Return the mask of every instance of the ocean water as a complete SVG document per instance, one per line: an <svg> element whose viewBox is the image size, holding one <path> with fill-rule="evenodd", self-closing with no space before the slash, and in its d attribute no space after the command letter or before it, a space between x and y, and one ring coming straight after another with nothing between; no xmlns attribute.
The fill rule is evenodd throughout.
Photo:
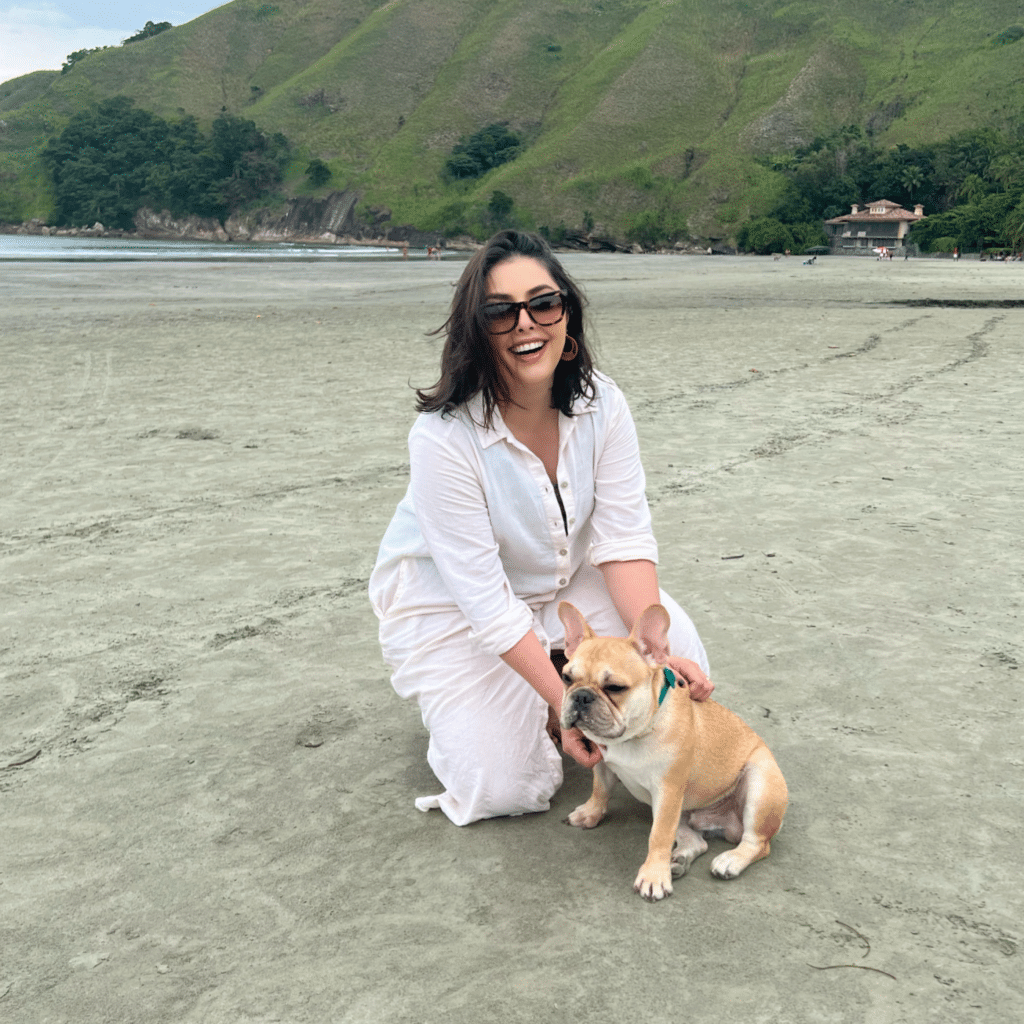
<svg viewBox="0 0 1024 1024"><path fill-rule="evenodd" d="M401 248L261 242L257 243L238 243L17 235L0 234L0 262L23 261L133 261L166 262L221 261L272 261L403 260ZM426 249L409 247L408 259L427 259ZM451 253L447 258L464 258L465 254Z"/></svg>

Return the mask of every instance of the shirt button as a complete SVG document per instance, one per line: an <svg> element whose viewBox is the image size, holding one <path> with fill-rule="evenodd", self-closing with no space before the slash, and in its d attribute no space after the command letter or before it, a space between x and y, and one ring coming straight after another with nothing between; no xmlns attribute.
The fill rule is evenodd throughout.
<svg viewBox="0 0 1024 1024"><path fill-rule="evenodd" d="M565 557L568 553L567 549L563 548L564 549L560 549L559 554L561 556Z"/></svg>
<svg viewBox="0 0 1024 1024"><path fill-rule="evenodd" d="M567 481L561 481L560 485L562 489L568 489L569 485Z"/></svg>
<svg viewBox="0 0 1024 1024"><path fill-rule="evenodd" d="M570 518L569 521L569 525L571 526L575 524L575 518Z"/></svg>
<svg viewBox="0 0 1024 1024"><path fill-rule="evenodd" d="M559 579L559 585L561 586L565 586L567 582L568 581L564 578L560 578L562 579Z"/></svg>

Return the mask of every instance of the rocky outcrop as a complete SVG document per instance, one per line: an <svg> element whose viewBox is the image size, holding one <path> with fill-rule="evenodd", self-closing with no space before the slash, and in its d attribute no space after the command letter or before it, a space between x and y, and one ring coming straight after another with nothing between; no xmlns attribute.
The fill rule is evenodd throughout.
<svg viewBox="0 0 1024 1024"><path fill-rule="evenodd" d="M140 237L153 239L182 240L229 241L230 237L216 218L203 218L193 215L177 220L166 210L159 212L144 207L137 211L134 218L135 229Z"/></svg>
<svg viewBox="0 0 1024 1024"><path fill-rule="evenodd" d="M390 225L391 211L385 207L371 207L360 213L356 208L361 195L354 190L333 191L323 198L302 197L289 200L281 206L255 209L230 215L223 225L213 218L188 217L176 220L168 210L158 212L145 208L139 210L134 218L137 234L142 237L158 239L187 239L247 242L290 242L324 244L407 244L417 246L441 246L446 244L440 233L420 231L410 226Z"/></svg>
<svg viewBox="0 0 1024 1024"><path fill-rule="evenodd" d="M355 209L359 196L355 191L334 191L322 199L307 197L289 200L283 209L259 209L245 213L232 214L223 225L227 237L235 241L337 242L344 237L358 235L362 226L356 220Z"/></svg>
<svg viewBox="0 0 1024 1024"><path fill-rule="evenodd" d="M91 227L87 225L80 227L61 227L49 226L41 218L34 218L21 223L0 222L0 234L36 235L62 237L106 237L130 237L130 233L116 230L109 230L101 223L97 221Z"/></svg>
<svg viewBox="0 0 1024 1024"><path fill-rule="evenodd" d="M447 238L436 232L421 231L409 225L391 225L392 210L382 206L358 211L359 193L343 189L321 198L303 197L292 199L276 207L266 207L233 214L222 224L217 219L194 216L175 218L169 210L158 211L143 207L134 216L134 232L106 229L99 223L79 228L50 228L39 219L19 225L0 225L0 233L45 234L91 237L131 237L162 240L196 240L218 242L282 242L349 245L434 247L470 251L480 248L480 243L467 236ZM555 247L567 251L598 252L705 254L709 251L692 239L689 243L677 242L673 248L648 247L591 231L567 231Z"/></svg>

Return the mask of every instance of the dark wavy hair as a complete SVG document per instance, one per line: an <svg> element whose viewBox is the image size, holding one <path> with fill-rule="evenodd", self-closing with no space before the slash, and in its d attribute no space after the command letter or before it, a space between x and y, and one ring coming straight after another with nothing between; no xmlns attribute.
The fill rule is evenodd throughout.
<svg viewBox="0 0 1024 1024"><path fill-rule="evenodd" d="M595 367L585 339L584 312L586 300L582 290L565 271L545 241L535 234L504 229L494 235L468 262L457 284L448 320L432 334L445 333L446 338L441 358L441 376L432 388L417 390L417 411L451 413L479 393L483 395L483 425L490 428L496 406L513 401L508 386L501 374L482 315L488 275L495 266L511 258L524 257L535 259L544 266L565 296L567 335L577 340L578 352L572 361L559 361L552 388L552 406L571 417L573 402L580 397L592 399L595 393L593 377Z"/></svg>

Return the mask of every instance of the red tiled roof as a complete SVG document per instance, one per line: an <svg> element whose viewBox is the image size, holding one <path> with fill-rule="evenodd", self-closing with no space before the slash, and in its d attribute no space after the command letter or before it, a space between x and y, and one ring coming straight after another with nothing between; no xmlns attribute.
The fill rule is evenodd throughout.
<svg viewBox="0 0 1024 1024"><path fill-rule="evenodd" d="M882 200L865 204L864 208L856 213L850 213L824 221L828 224L836 224L852 222L873 222L877 223L907 221L918 221L926 215L913 213L888 200ZM885 212L875 213L870 211L883 207Z"/></svg>

